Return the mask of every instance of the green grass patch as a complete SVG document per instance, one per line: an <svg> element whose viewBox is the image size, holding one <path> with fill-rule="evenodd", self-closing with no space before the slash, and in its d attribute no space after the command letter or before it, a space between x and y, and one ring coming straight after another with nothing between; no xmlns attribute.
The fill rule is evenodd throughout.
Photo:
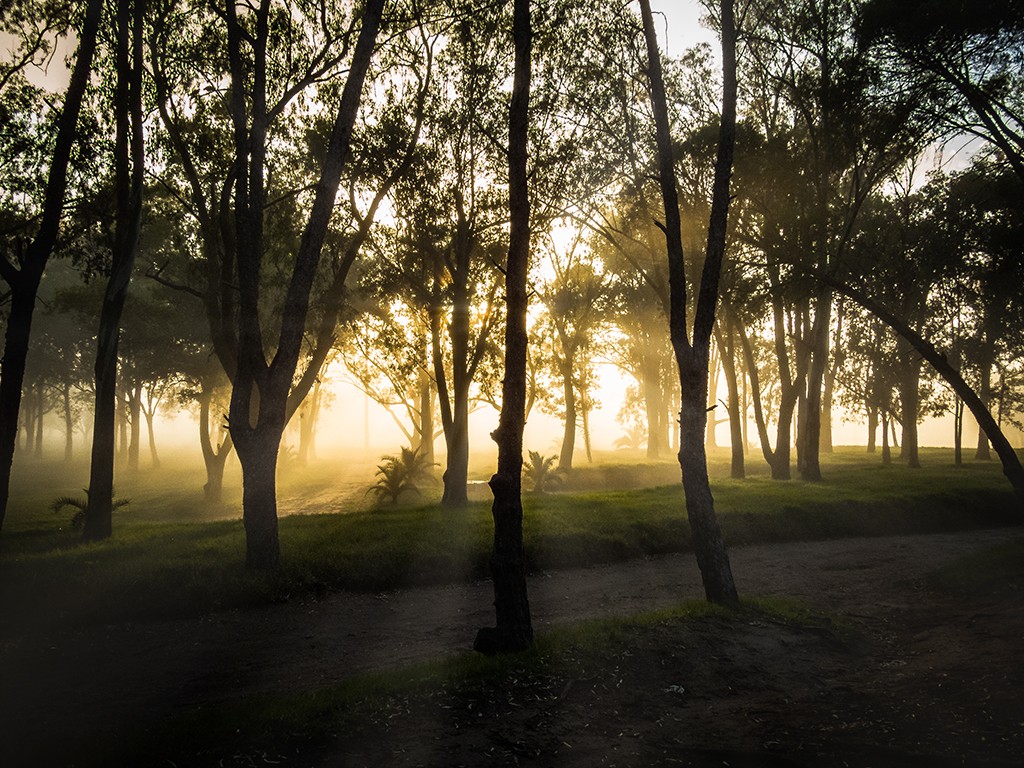
<svg viewBox="0 0 1024 768"><path fill-rule="evenodd" d="M196 615L221 608L270 602L326 589L378 591L420 584L453 583L487 576L492 532L489 502L479 501L457 510L435 504L352 510L329 501L323 513L281 517L282 568L276 574L251 574L244 569L244 533L240 519L214 519L224 512L204 510L197 488L162 476L149 486L138 478L132 488L117 491L133 499L132 508L115 517L115 536L105 543L85 544L45 507L52 496L68 492L64 483L51 483L46 493L35 486L20 497L0 539L0 610L17 626ZM763 474L737 481L727 478L727 453L712 457L712 486L724 534L729 545L871 535L935 532L1019 523L1019 505L994 463L978 463L954 471L949 454L925 453L925 468L882 467L849 448L829 457L823 482L773 481ZM690 536L682 489L677 484L635 489L618 488L605 476L606 489L524 497L524 530L527 565L533 571L596 564L690 549ZM319 499L324 495L323 469L304 477ZM302 484L285 484L290 498L302 498ZM595 487L606 466L586 468ZM155 511L148 511L144 498L154 498ZM612 464L612 481L622 467Z"/></svg>

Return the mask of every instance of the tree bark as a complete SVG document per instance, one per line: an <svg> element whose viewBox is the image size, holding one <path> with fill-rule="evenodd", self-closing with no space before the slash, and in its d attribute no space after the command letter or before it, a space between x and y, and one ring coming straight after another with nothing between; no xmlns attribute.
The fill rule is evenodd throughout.
<svg viewBox="0 0 1024 768"><path fill-rule="evenodd" d="M117 392L117 367L121 317L133 270L141 225L145 158L142 106L143 30L146 0L118 3L116 17L116 42L115 145L116 217L112 266L104 294L97 337L97 355L94 369L96 393L88 501L83 532L84 540L108 539L112 532L115 415ZM137 386L133 400L132 446L129 450L129 464L138 465L138 409L141 391Z"/></svg>
<svg viewBox="0 0 1024 768"><path fill-rule="evenodd" d="M69 464L73 458L73 452L74 416L71 403L71 386L68 382L64 382L62 386L62 399L65 434L65 440L64 461Z"/></svg>
<svg viewBox="0 0 1024 768"><path fill-rule="evenodd" d="M200 410L199 426L200 432L200 443L206 471L207 479L203 489L205 501L212 504L218 504L222 502L223 478L226 460L231 451L233 446L230 434L225 435L224 440L218 446L214 447L212 437L212 431L210 422L212 394L204 384L199 396Z"/></svg>
<svg viewBox="0 0 1024 768"><path fill-rule="evenodd" d="M654 22L649 0L639 0L648 59L648 77L657 138L659 179L665 214L663 229L666 238L670 292L670 334L680 378L681 397L679 462L696 558L709 602L727 605L739 604L727 553L715 511L708 479L704 439L706 426L710 344L713 329L726 236L730 180L735 139L736 103L736 36L732 0L721 0L721 29L723 64L722 112L714 174L706 251L694 316L692 343L687 333L687 284L681 234L681 221L665 88Z"/></svg>
<svg viewBox="0 0 1024 768"><path fill-rule="evenodd" d="M513 0L513 35L515 54L512 94L509 112L509 183L510 239L505 275L506 326L505 333L505 373L502 388L502 407L498 427L493 436L498 446L498 466L489 483L493 494L492 514L494 525L493 551L490 564L495 596L496 626L480 628L474 643L475 650L489 654L522 650L532 645L533 633L525 576L522 527L522 458L526 397L526 377L528 342L526 324L528 305L527 280L530 251L530 204L527 169L532 36L529 0Z"/></svg>
<svg viewBox="0 0 1024 768"><path fill-rule="evenodd" d="M89 0L85 10L78 50L58 124L38 232L27 249L20 270L5 259L0 259L0 274L10 287L10 307L8 312L3 355L0 365L0 530L5 519L9 496L11 471L19 429L19 415L33 313L40 282L48 260L56 244L67 186L67 176L72 148L78 134L78 122L84 95L88 85L104 0Z"/></svg>
<svg viewBox="0 0 1024 768"><path fill-rule="evenodd" d="M822 412L822 397L825 376L829 361L830 333L832 298L832 291L827 286L823 286L817 297L815 304L815 316L811 336L813 346L811 351L810 364L807 379L806 401L799 426L802 438L799 450L799 465L801 478L806 481L818 482L822 479L819 455Z"/></svg>

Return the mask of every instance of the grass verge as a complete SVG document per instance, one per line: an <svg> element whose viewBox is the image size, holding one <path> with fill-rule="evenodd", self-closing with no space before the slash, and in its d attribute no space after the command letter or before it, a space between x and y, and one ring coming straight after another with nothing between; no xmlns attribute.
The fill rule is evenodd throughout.
<svg viewBox="0 0 1024 768"><path fill-rule="evenodd" d="M51 515L49 529L35 524L0 536L0 609L12 628L197 615L222 608L264 603L327 589L378 591L423 584L449 583L487 576L491 531L490 504L480 502L455 510L433 505L336 514L296 515L281 518L282 569L273 574L252 574L244 569L244 532L239 519L199 522L186 504L175 522L153 522L128 515L118 522L113 540L96 544L81 544L76 533L59 530ZM777 482L760 475L741 481L718 477L712 483L726 541L731 545L873 535L935 532L1019 523L1018 503L993 465L975 465L959 472L937 463L920 470L878 466L840 454L827 467L825 483ZM680 486L577 492L525 498L525 544L528 567L534 571L601 563L690 549L690 535ZM601 469L588 469L588 484L596 484Z"/></svg>

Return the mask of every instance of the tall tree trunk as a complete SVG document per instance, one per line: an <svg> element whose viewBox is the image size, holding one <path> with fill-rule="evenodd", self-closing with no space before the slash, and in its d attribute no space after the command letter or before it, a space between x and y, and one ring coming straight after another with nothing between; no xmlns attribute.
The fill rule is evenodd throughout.
<svg viewBox="0 0 1024 768"><path fill-rule="evenodd" d="M144 410L144 414L147 427L148 444L151 460L151 465L155 470L161 466L159 458L155 438L154 424L155 408L151 407Z"/></svg>
<svg viewBox="0 0 1024 768"><path fill-rule="evenodd" d="M991 346L987 341L982 345L983 353L979 362L980 376L979 397L987 409L991 407L992 396L991 376L993 356ZM984 430L979 426L977 438L977 445L975 453L975 460L986 461L991 460L990 444Z"/></svg>
<svg viewBox="0 0 1024 768"><path fill-rule="evenodd" d="M420 370L419 391L419 422L417 426L417 431L419 443L419 451L425 458L426 463L431 466L435 463L434 442L434 395L430 377L425 368Z"/></svg>
<svg viewBox="0 0 1024 768"><path fill-rule="evenodd" d="M918 446L918 424L920 395L919 386L921 363L920 359L914 355L911 349L907 348L905 352L905 361L900 383L900 395L902 415L903 437L901 452L901 459L905 460L908 466L912 468L920 468L920 462ZM902 343L900 347L909 347L909 344Z"/></svg>
<svg viewBox="0 0 1024 768"><path fill-rule="evenodd" d="M954 465L957 467L963 467L963 428L964 406L963 400L957 397L954 406Z"/></svg>
<svg viewBox="0 0 1024 768"><path fill-rule="evenodd" d="M665 408L661 379L660 370L657 360L647 356L642 363L642 380L641 384L645 407L647 426L647 443L646 454L647 458L652 460L660 458L663 432L665 431L662 426Z"/></svg>
<svg viewBox="0 0 1024 768"><path fill-rule="evenodd" d="M0 260L0 276L10 285L10 306L8 312L3 355L0 361L0 530L3 526L9 498L11 470L19 431L19 415L33 313L42 276L57 239L67 185L67 174L72 148L78 133L78 121L84 96L89 80L104 0L89 0L85 10L77 54L57 126L57 131L37 233L25 252L20 271L5 258Z"/></svg>
<svg viewBox="0 0 1024 768"><path fill-rule="evenodd" d="M719 381L719 360L720 354L717 349L713 347L709 364L709 382L707 387L708 393L706 406L707 412L712 415L707 419L705 441L707 449L712 450L718 448L717 437L717 421L714 415L717 404L716 398Z"/></svg>
<svg viewBox="0 0 1024 768"><path fill-rule="evenodd" d="M639 0L648 59L648 77L657 138L659 179L665 213L664 231L668 258L670 294L670 333L680 379L681 396L679 460L694 548L707 599L712 602L729 605L739 604L727 552L715 511L708 478L704 440L706 425L710 350L726 236L730 180L735 139L736 101L736 37L732 0L721 0L721 29L723 64L723 99L705 257L694 315L692 343L688 336L687 309L687 284L681 234L681 221L665 88L654 22L649 0Z"/></svg>
<svg viewBox="0 0 1024 768"><path fill-rule="evenodd" d="M832 301L832 291L827 286L823 286L818 295L815 304L815 317L812 329L811 338L813 344L807 380L807 398L800 426L802 438L799 450L800 477L806 481L818 481L822 479L819 454L823 403L822 399L825 375L829 364L830 333Z"/></svg>
<svg viewBox="0 0 1024 768"><path fill-rule="evenodd" d="M129 392L129 435L128 460L128 470L134 472L139 469L139 460L141 447L142 395L142 385L138 382L134 382Z"/></svg>
<svg viewBox="0 0 1024 768"><path fill-rule="evenodd" d="M568 471L572 469L573 456L575 448L575 441L578 417L576 403L576 396L572 377L571 362L567 359L562 361L561 369L563 388L563 396L565 404L565 414L563 428L563 435L558 462L558 468Z"/></svg>
<svg viewBox="0 0 1024 768"><path fill-rule="evenodd" d="M731 451L731 477L735 479L743 479L745 475L744 455L745 451L739 390L737 378L733 324L730 315L725 321L726 329L724 335L716 332L723 370L727 385Z"/></svg>
<svg viewBox="0 0 1024 768"><path fill-rule="evenodd" d="M882 443L881 458L883 466L889 466L892 460L889 439L889 418L888 411L883 410L881 415L882 437Z"/></svg>
<svg viewBox="0 0 1024 768"><path fill-rule="evenodd" d="M118 3L116 17L116 47L115 144L116 218L112 266L104 294L97 337L97 353L94 371L96 394L88 501L83 532L86 541L108 538L112 533L115 409L116 403L118 350L121 317L134 265L141 224L145 157L142 106L143 31L145 0ZM137 469L138 445L138 410L133 415L133 437L135 464ZM133 403L136 410L140 401L140 392L137 388ZM129 448L129 464L133 454Z"/></svg>
<svg viewBox="0 0 1024 768"><path fill-rule="evenodd" d="M585 454L588 463L594 463L592 450L591 435L589 417L590 409L585 406L580 409L581 419L581 425L584 442Z"/></svg>
<svg viewBox="0 0 1024 768"><path fill-rule="evenodd" d="M871 406L867 406L867 453L872 454L876 452L876 437L878 429L878 408Z"/></svg>
<svg viewBox="0 0 1024 768"><path fill-rule="evenodd" d="M532 35L529 0L513 0L513 32L515 59L511 101L509 111L509 199L510 217L509 248L505 274L506 329L505 334L505 373L502 388L502 407L498 427L493 435L498 447L498 466L489 483L493 494L492 515L494 522L493 550L490 564L495 596L496 626L480 628L473 647L484 654L523 650L532 644L533 632L526 586L522 530L522 491L521 487L523 438L525 424L526 376L528 341L526 323L528 306L527 277L530 253L530 203L527 170Z"/></svg>

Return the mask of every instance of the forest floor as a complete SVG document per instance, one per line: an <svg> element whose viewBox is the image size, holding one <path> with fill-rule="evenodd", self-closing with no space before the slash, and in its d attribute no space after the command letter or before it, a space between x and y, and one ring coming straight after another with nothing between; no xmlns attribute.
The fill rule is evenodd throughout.
<svg viewBox="0 0 1024 768"><path fill-rule="evenodd" d="M31 633L0 623L0 765L279 765L784 766L1024 766L1024 594L1011 588L972 598L936 588L928 574L960 556L1019 537L1020 528L748 546L732 549L733 568L741 595L794 598L825 618L788 621L771 612L709 613L623 628L615 644L569 654L494 682L418 687L389 694L316 729L316 737L296 736L268 746L255 734L218 748L190 747L187 730L169 744L167 725L208 720L267 701L330 690L355 677L456 655L470 647L476 628L492 623L490 583L408 589L378 595L337 593L254 609L226 611L196 619L127 623ZM634 615L702 596L693 555L668 556L541 574L530 579L531 605L538 633L582 620ZM111 763L109 756L128 743L140 750L131 762Z"/></svg>

